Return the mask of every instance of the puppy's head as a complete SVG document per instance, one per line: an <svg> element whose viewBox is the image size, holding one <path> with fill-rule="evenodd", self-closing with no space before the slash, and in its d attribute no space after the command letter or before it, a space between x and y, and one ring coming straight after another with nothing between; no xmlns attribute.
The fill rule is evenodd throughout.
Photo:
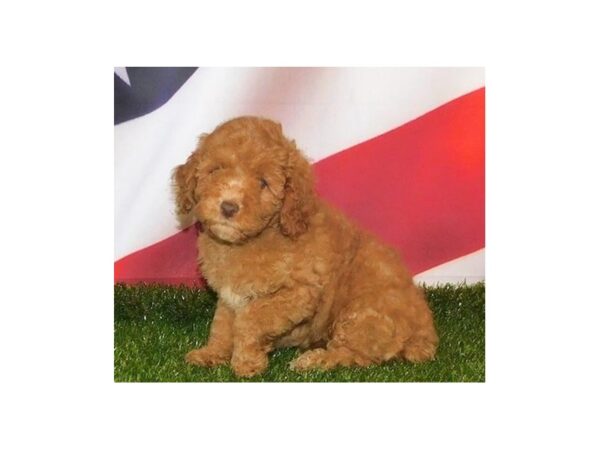
<svg viewBox="0 0 600 450"><path fill-rule="evenodd" d="M183 165L176 167L173 177L176 197L177 211L181 221L185 222L186 216L199 221L210 236L222 242L240 244L259 235L268 227L277 227L282 234L294 239L307 230L309 218L315 206L312 173L309 163L297 149L294 142L286 139L282 132L281 125L270 120L252 117L240 117L222 124L211 133L201 137L196 149Z"/></svg>

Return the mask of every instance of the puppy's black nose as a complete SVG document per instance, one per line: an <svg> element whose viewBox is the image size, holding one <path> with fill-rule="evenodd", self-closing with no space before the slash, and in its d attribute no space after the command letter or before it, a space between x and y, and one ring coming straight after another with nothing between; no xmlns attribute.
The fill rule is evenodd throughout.
<svg viewBox="0 0 600 450"><path fill-rule="evenodd" d="M223 201L220 206L221 212L223 216L227 218L231 218L234 215L239 211L239 206L235 203L228 201Z"/></svg>

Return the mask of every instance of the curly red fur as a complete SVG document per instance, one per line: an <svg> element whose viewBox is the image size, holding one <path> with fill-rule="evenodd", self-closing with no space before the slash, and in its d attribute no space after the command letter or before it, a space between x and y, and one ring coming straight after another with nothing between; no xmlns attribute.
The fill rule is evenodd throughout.
<svg viewBox="0 0 600 450"><path fill-rule="evenodd" d="M416 287L396 252L359 227L314 194L312 168L293 142L284 136L280 125L270 120L252 117L242 117L226 122L200 140L196 149L184 165L176 167L173 178L178 215L192 216L203 224L204 232L198 237L199 259L202 273L219 297L208 343L185 357L189 363L207 366L229 362L238 376L250 376L262 372L268 364L268 353L275 347L296 346L307 350L292 363L292 368L299 370L316 368L327 369L340 365L370 365L397 358L413 361L424 361L434 358L438 342L432 315L422 291Z"/></svg>
<svg viewBox="0 0 600 450"><path fill-rule="evenodd" d="M294 144L290 150L290 155L287 168L287 179L285 187L285 194L283 203L280 213L280 220L281 230L284 235L295 238L307 230L310 215L314 212L315 208L312 171L310 165L306 159L302 158L300 153L295 148Z"/></svg>

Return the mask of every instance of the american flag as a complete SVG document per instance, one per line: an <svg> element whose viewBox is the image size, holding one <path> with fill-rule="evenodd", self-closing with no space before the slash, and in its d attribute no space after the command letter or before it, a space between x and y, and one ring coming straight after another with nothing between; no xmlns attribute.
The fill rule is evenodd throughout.
<svg viewBox="0 0 600 450"><path fill-rule="evenodd" d="M115 282L154 282L195 285L201 283L196 265L196 227L180 230L176 219L170 179L172 169L188 157L201 133L211 131L221 122L240 115L264 116L282 123L285 134L296 142L313 163L319 194L389 244L398 249L418 281L431 284L441 282L476 282L484 279L485 228L485 104L484 69L478 68L165 68L115 67Z"/></svg>

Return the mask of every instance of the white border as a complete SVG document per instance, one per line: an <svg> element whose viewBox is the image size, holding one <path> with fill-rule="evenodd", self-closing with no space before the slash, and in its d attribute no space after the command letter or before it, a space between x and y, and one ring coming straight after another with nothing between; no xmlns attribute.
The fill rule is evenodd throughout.
<svg viewBox="0 0 600 450"><path fill-rule="evenodd" d="M390 447L449 449L514 448L597 448L597 321L600 314L596 293L598 241L597 108L599 104L597 44L600 40L593 3L504 2L492 5L476 1L397 3L307 3L257 2L183 3L121 2L111 9L66 7L65 3L11 4L6 12L3 83L6 88L2 102L2 188L5 214L3 221L2 370L3 448L176 448L192 446L211 448L375 448ZM208 65L486 65L487 105L487 195L486 272L487 381L483 384L218 385L214 384L115 385L112 381L112 166L113 130L111 115L113 67L138 64L196 64Z"/></svg>

